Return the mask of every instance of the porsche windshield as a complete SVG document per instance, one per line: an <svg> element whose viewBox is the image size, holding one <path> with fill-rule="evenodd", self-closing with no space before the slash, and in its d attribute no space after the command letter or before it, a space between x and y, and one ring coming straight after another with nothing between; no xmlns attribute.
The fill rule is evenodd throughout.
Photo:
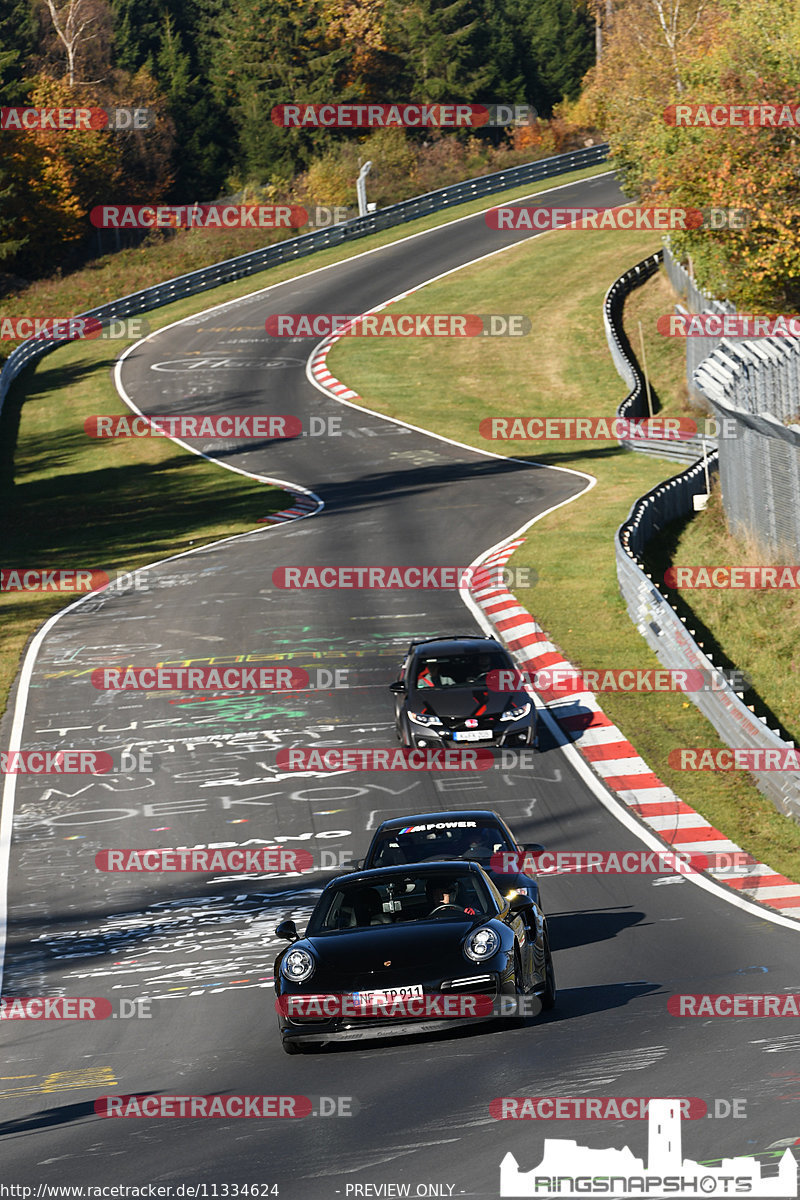
<svg viewBox="0 0 800 1200"><path fill-rule="evenodd" d="M440 858L456 859L463 858L474 860L487 867L493 855L505 851L513 851L514 847L498 824L473 820L462 820L457 822L427 822L384 831L369 862L370 867L398 866Z"/></svg>
<svg viewBox="0 0 800 1200"><path fill-rule="evenodd" d="M398 873L372 880L333 887L321 898L307 929L307 935L328 931L412 923L432 920L467 919L497 915L497 905L483 879L475 873L454 871L446 873Z"/></svg>

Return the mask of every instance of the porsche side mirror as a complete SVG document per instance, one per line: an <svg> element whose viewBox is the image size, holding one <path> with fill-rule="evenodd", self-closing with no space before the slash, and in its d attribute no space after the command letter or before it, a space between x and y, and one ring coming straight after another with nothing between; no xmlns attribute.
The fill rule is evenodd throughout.
<svg viewBox="0 0 800 1200"><path fill-rule="evenodd" d="M546 847L538 843L523 844L523 850L533 854L545 853Z"/></svg>
<svg viewBox="0 0 800 1200"><path fill-rule="evenodd" d="M294 941L299 940L299 935L294 921L290 919L284 921L275 928L275 935L279 938L290 941Z"/></svg>
<svg viewBox="0 0 800 1200"><path fill-rule="evenodd" d="M406 686L404 682L400 681L396 681L389 685L389 690L394 693L398 694L406 692Z"/></svg>
<svg viewBox="0 0 800 1200"><path fill-rule="evenodd" d="M527 912L535 907L534 902L527 896L520 894L510 900L510 908L512 912L519 913Z"/></svg>

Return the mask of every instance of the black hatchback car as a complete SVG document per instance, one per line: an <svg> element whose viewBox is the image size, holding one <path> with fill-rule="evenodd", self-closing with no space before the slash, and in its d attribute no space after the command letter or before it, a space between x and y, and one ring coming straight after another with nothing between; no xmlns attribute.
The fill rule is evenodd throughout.
<svg viewBox="0 0 800 1200"><path fill-rule="evenodd" d="M535 871L535 855L544 849L539 843L519 844L502 818L493 810L475 809L414 814L385 820L376 829L366 855L359 866L368 869L436 861L461 859L479 863L503 896L510 900L519 895L526 896L541 906L539 886Z"/></svg>
<svg viewBox="0 0 800 1200"><path fill-rule="evenodd" d="M507 650L493 637L460 636L411 642L397 680L389 686L395 697L395 720L397 736L402 744L409 747L478 745L518 747L535 744L536 714L532 698L523 690L504 691L489 686L490 673L511 672L518 677L519 671Z"/></svg>

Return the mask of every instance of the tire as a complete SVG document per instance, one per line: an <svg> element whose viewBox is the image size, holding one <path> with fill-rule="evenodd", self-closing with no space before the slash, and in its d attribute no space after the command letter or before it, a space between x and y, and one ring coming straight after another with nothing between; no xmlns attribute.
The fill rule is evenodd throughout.
<svg viewBox="0 0 800 1200"><path fill-rule="evenodd" d="M546 951L546 977L545 988L541 995L542 1007L543 1011L550 1011L555 1007L557 995L556 981L553 963L548 943L545 943Z"/></svg>
<svg viewBox="0 0 800 1200"><path fill-rule="evenodd" d="M514 974L515 994L518 999L527 995L524 984L521 959L518 948L515 948L514 955ZM523 1015L510 1018L514 1021L523 1021L527 1018Z"/></svg>
<svg viewBox="0 0 800 1200"><path fill-rule="evenodd" d="M295 1055L302 1054L303 1051L301 1046L296 1042L286 1039L282 1039L282 1047L285 1053L291 1055Z"/></svg>

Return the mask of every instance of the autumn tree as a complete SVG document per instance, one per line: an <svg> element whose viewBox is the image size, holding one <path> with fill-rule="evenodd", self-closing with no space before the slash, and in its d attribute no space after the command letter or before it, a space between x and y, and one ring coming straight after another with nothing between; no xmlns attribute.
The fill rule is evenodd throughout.
<svg viewBox="0 0 800 1200"><path fill-rule="evenodd" d="M732 126L726 128L676 127L667 123L664 110L672 104L785 104L797 95L800 78L800 10L792 0L634 0L616 0L612 33L602 60L589 74L584 100L592 106L597 124L605 130L627 191L646 202L698 208L745 208L751 216L746 229L700 229L672 237L675 250L691 257L700 285L743 306L797 308L800 303L800 221L800 142L797 129Z"/></svg>

